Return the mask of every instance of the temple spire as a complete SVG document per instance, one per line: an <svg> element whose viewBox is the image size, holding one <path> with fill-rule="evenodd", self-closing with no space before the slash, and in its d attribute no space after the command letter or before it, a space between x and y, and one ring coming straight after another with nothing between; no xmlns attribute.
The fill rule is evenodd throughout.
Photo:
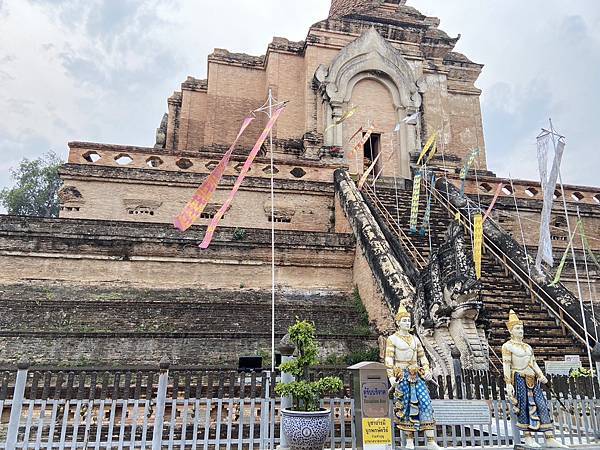
<svg viewBox="0 0 600 450"><path fill-rule="evenodd" d="M383 0L332 0L329 15L329 17L337 17L344 16L349 14L362 12L377 6L383 2Z"/></svg>

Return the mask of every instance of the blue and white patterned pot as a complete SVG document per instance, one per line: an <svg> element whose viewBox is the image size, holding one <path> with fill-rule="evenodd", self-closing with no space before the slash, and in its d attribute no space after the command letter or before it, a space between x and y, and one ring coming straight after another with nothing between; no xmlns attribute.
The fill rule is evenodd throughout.
<svg viewBox="0 0 600 450"><path fill-rule="evenodd" d="M323 450L325 442L330 433L331 417L331 410L324 410L312 412L301 412L282 409L282 429L291 450Z"/></svg>

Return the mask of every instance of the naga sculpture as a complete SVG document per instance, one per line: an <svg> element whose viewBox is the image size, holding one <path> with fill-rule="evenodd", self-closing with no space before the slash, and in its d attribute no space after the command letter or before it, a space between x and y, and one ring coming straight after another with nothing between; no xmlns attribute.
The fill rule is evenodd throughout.
<svg viewBox="0 0 600 450"><path fill-rule="evenodd" d="M459 223L452 222L446 232L443 243L430 255L429 264L421 273L415 301L415 320L418 333L424 346L433 358L436 376L453 374L451 355L452 345L460 350L462 367L468 369L487 370L489 348L485 331L485 319L481 314L483 306L480 296L481 285L476 278L470 247L466 241L463 228Z"/></svg>

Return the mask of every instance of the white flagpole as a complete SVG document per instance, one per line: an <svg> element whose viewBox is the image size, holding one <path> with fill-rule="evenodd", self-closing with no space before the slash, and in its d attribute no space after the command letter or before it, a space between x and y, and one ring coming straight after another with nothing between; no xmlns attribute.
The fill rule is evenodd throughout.
<svg viewBox="0 0 600 450"><path fill-rule="evenodd" d="M575 277L580 305L580 310L585 334L584 339L586 344L586 348L588 356L590 369L594 370L594 363L591 355L591 351L588 339L588 331L585 311L584 307L582 291L580 283L574 246L571 244L571 253ZM558 174L561 191L562 200L569 236L571 236L571 229L566 201L561 169L558 166ZM555 133L551 119L549 119L551 133L554 150L556 155L557 144L556 144Z"/></svg>
<svg viewBox="0 0 600 450"><path fill-rule="evenodd" d="M275 370L275 231L274 208L274 163L272 127L269 134L270 150L270 168L271 176L270 185L271 207L271 269L272 273L271 312L271 369L273 374ZM270 118L272 117L273 101L272 91L269 87L268 109Z"/></svg>

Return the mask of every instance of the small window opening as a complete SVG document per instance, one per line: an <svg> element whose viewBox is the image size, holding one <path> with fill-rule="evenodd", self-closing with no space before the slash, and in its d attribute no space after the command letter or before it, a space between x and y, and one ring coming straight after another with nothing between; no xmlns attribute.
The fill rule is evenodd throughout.
<svg viewBox="0 0 600 450"><path fill-rule="evenodd" d="M272 217L270 216L269 215L268 220L269 222L280 223L291 223L291 218L285 217L275 217L272 221Z"/></svg>
<svg viewBox="0 0 600 450"><path fill-rule="evenodd" d="M379 154L381 150L380 146L381 138L380 134L373 133L369 138L365 144L363 148L363 170L367 170L375 160ZM380 170L381 162L379 159L373 171L376 175Z"/></svg>

